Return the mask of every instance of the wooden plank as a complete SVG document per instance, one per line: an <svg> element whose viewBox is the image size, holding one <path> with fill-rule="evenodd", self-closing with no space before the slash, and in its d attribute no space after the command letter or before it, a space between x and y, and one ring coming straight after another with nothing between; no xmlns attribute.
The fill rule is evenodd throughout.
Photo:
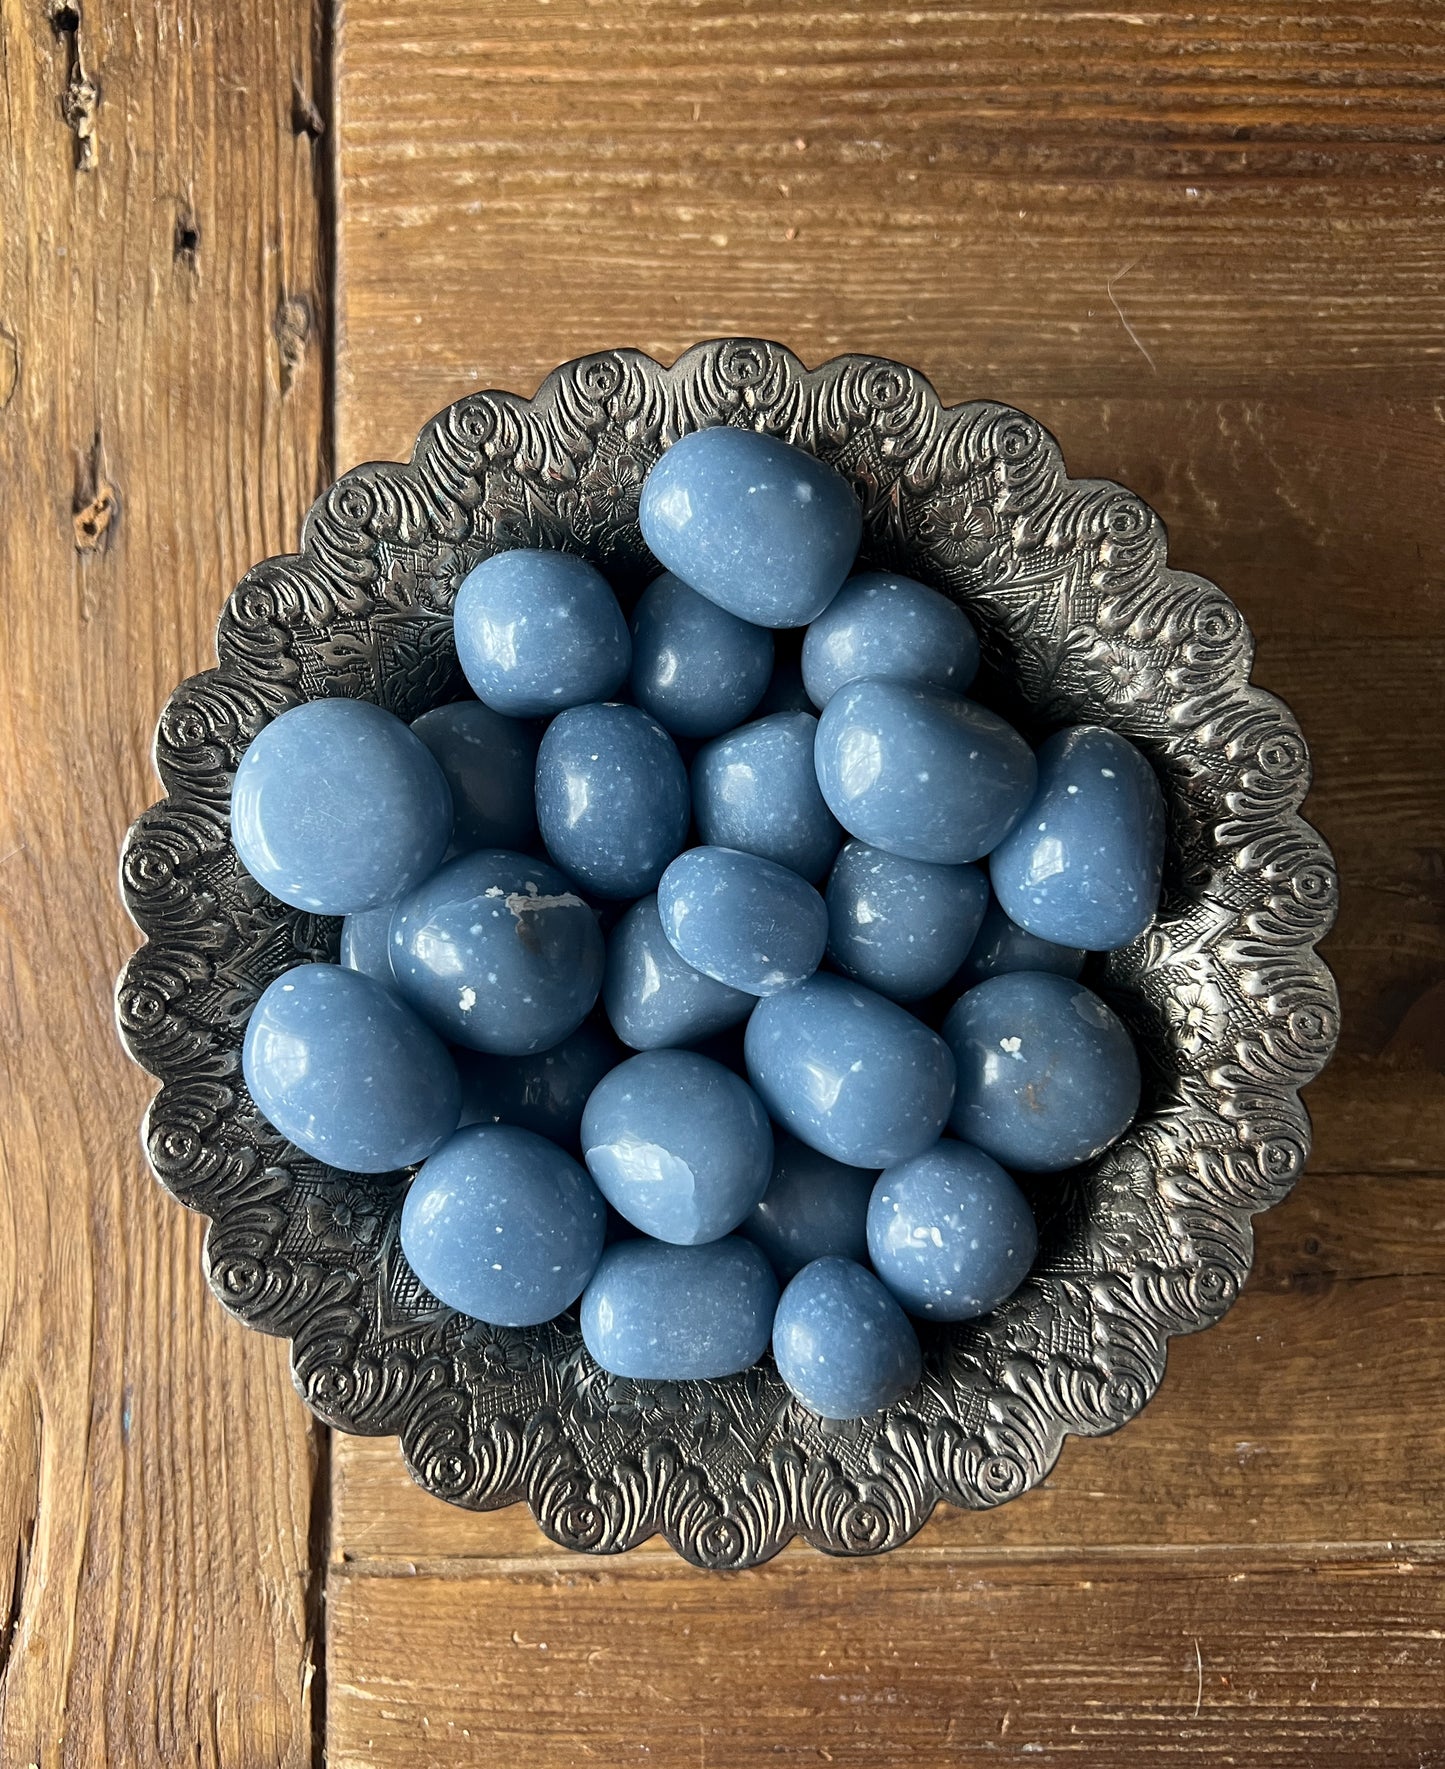
<svg viewBox="0 0 1445 1769"><path fill-rule="evenodd" d="M0 1762L17 1765L115 1764L251 1769L310 1763L317 1635L311 1549L319 1449L289 1384L283 1347L240 1330L207 1295L199 1265L201 1225L162 1195L143 1167L136 1133L149 1085L121 1054L110 1024L113 977L136 940L115 892L115 856L126 823L158 793L148 760L152 724L170 687L214 659L211 632L223 595L251 560L290 548L323 473L325 285L313 100L322 90L311 0L54 5L6 0L0 15L5 147L0 159L0 598L6 693L0 705L0 1153L0 1664Z"/></svg>

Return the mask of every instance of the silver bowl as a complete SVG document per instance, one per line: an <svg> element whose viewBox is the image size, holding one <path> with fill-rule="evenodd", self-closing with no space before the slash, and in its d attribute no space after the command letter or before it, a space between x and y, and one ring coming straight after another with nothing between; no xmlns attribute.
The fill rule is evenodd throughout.
<svg viewBox="0 0 1445 1769"><path fill-rule="evenodd" d="M905 1542L940 1502L981 1509L1018 1497L1046 1476L1068 1433L1102 1435L1130 1421L1162 1380L1168 1337L1209 1327L1231 1306L1252 1263L1252 1217L1288 1193L1305 1164L1310 1126L1297 1092L1328 1060L1337 1034L1337 993L1314 947L1332 924L1338 892L1330 851L1296 813L1309 781L1306 749L1289 710L1249 682L1253 641L1237 609L1212 583L1167 567L1164 525L1138 497L1112 483L1068 480L1055 441L1023 412L987 402L945 408L922 375L885 359L845 356L811 372L775 343L731 338L697 346L669 369L633 351L600 352L557 369L530 401L495 391L466 396L425 426L409 465L365 464L344 475L309 512L299 554L257 564L229 597L218 624L218 668L182 683L161 714L154 757L167 796L135 821L121 856L124 900L146 939L118 982L118 1023L129 1053L161 1082L143 1130L150 1164L168 1192L210 1218L204 1269L221 1304L252 1327L291 1338L294 1379L309 1408L338 1430L399 1435L409 1471L429 1493L476 1510L526 1500L548 1537L574 1550L615 1553L660 1531L689 1562L729 1568L765 1561L796 1534L833 1554L870 1554ZM1145 1057L1146 1105L1129 1134L1096 1165L1035 1188L1042 1251L1025 1287L987 1318L929 1334L922 1385L883 1416L844 1425L825 1424L792 1402L769 1363L720 1382L642 1383L609 1377L588 1358L572 1315L535 1330L492 1329L441 1306L410 1272L398 1245L398 1205L409 1176L363 1177L327 1169L280 1139L259 1116L240 1078L242 1029L260 989L298 961L335 958L339 924L282 906L243 873L227 836L230 781L244 748L264 722L300 700L329 694L372 698L409 719L461 690L448 614L459 580L480 557L510 546L565 548L586 554L625 591L655 570L637 529L638 492L650 464L680 433L726 421L797 441L848 475L865 509L865 557L941 588L964 604L981 632L998 702L1032 731L1082 720L1112 725L1143 748L1165 781L1170 833L1164 900L1150 931L1103 961L1096 982L1130 1024Z"/></svg>

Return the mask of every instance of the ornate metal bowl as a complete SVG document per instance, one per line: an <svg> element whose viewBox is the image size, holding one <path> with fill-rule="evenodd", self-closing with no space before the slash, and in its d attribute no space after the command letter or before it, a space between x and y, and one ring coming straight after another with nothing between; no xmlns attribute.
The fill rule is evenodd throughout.
<svg viewBox="0 0 1445 1769"><path fill-rule="evenodd" d="M1022 412L987 402L945 408L920 374L880 358L844 357L810 372L779 345L737 338L699 345L669 369L630 350L597 354L559 368L531 400L489 392L464 397L423 429L410 465L366 464L344 475L309 513L300 554L259 563L231 594L218 623L218 667L179 686L161 715L154 758L167 795L130 829L121 864L125 902L146 938L118 983L118 1022L128 1050L161 1084L144 1126L150 1165L175 1198L210 1217L205 1272L224 1306L253 1328L290 1337L296 1386L318 1417L345 1432L399 1435L412 1477L442 1499L481 1510L525 1500L552 1539L583 1552L618 1552L660 1530L688 1561L732 1568L765 1560L796 1534L830 1553L869 1554L906 1541L939 1501L980 1509L1020 1496L1050 1470L1066 1434L1110 1433L1136 1415L1162 1380L1168 1337L1208 1327L1230 1307L1252 1263L1252 1215L1281 1200L1302 1171L1310 1130L1297 1092L1327 1061L1336 1033L1337 995L1314 946L1332 924L1337 884L1329 850L1296 813L1309 781L1306 748L1287 708L1248 682L1253 642L1236 607L1212 584L1167 566L1163 524L1138 497L1110 483L1068 480L1054 440ZM1042 1254L1025 1288L986 1319L932 1333L920 1388L878 1420L828 1426L797 1407L767 1364L721 1382L654 1385L610 1378L589 1360L571 1316L534 1330L496 1330L457 1315L422 1289L398 1250L398 1206L407 1175L371 1179L327 1170L275 1136L246 1095L238 1057L248 1011L265 983L297 961L335 957L339 924L285 908L248 880L229 845L228 800L235 765L260 725L301 699L323 695L365 696L411 718L460 690L448 614L459 579L488 552L523 545L579 550L626 588L653 569L636 525L639 489L651 462L680 432L725 420L797 440L848 474L865 506L865 555L957 596L977 623L1009 710L1032 730L1084 720L1115 726L1148 752L1166 784L1171 830L1164 903L1148 935L1104 961L1098 983L1131 1024L1146 1059L1146 1107L1127 1137L1094 1167L1038 1189Z"/></svg>

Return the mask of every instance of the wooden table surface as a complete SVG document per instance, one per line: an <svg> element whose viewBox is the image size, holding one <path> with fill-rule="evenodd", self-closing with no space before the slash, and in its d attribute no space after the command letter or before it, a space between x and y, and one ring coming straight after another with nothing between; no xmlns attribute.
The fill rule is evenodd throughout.
<svg viewBox="0 0 1445 1769"><path fill-rule="evenodd" d="M1270 1764L1445 1765L1445 521L1445 11L1431 0L1220 0L1115 11L1052 0L843 4L689 0L0 0L0 926L0 1763L25 1765L681 1765ZM1161 1396L1118 1438L1070 1444L1044 1488L991 1515L945 1513L887 1559L839 1564L799 1547L758 1572L705 1576L654 1545L610 1563L566 1556L515 1512L467 1517L413 1491L391 1443L328 1437L303 1415L278 1344L241 1330L205 1294L200 1229L143 1171L136 1129L149 1089L111 1033L111 980L134 940L113 888L121 832L154 794L148 736L168 688L209 661L219 602L248 562L294 546L302 511L336 467L404 452L424 417L470 387L530 389L555 361L620 342L670 357L698 338L737 330L782 338L810 362L853 348L910 360L951 400L990 395L1026 405L1059 435L1073 471L1124 480L1163 513L1176 562L1218 580L1259 635L1257 678L1294 704L1317 762L1309 810L1340 858L1344 909L1328 948L1346 1010L1340 1056L1311 1093L1317 1150L1296 1195L1259 1223L1256 1274L1219 1328L1176 1344Z"/></svg>

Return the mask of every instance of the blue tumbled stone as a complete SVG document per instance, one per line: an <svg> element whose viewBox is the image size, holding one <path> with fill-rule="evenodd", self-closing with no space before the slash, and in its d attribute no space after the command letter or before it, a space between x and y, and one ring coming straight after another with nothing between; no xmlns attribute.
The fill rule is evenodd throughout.
<svg viewBox="0 0 1445 1769"><path fill-rule="evenodd" d="M442 1042L389 988L362 973L327 964L308 964L289 970L266 987L250 1015L243 1043L242 1064L246 1084L259 1110L278 1132L311 1157L344 1170L363 1173L388 1172L428 1157L453 1133L459 1116L460 1094L455 1064Z"/></svg>
<svg viewBox="0 0 1445 1769"><path fill-rule="evenodd" d="M393 965L401 993L452 1042L501 1055L524 1055L553 1046L582 1024L599 994L605 958L604 943L595 915L555 869L540 860L489 848L454 860L398 903L392 922Z"/></svg>
<svg viewBox="0 0 1445 1769"><path fill-rule="evenodd" d="M390 930L395 904L387 903L375 909L354 912L344 917L339 944L339 962L344 968L362 973L392 988L398 987L392 963Z"/></svg>
<svg viewBox="0 0 1445 1769"><path fill-rule="evenodd" d="M717 1239L739 1225L767 1187L773 1160L773 1137L763 1107L749 1086L720 1064L691 1051L656 1050L630 1058L604 1077L588 1100L582 1119L582 1145L587 1166L603 1195L622 1215L652 1237L679 1245L693 1245Z"/></svg>
<svg viewBox="0 0 1445 1769"><path fill-rule="evenodd" d="M1139 1105L1141 1081L1138 1057L1126 1027L1097 995L1077 982L1053 974L1017 972L992 977L967 991L949 1012L942 1030L958 1066L956 1093L950 1123L958 1136L1019 1171L1056 1171L1095 1158L1127 1128Z"/></svg>
<svg viewBox="0 0 1445 1769"><path fill-rule="evenodd" d="M902 1007L853 982L823 973L761 1002L748 1022L745 1046L749 1077L772 1117L808 1145L848 1165L879 1169L923 1151L940 1136L953 1101L954 1063L945 1041Z"/></svg>
<svg viewBox="0 0 1445 1769"><path fill-rule="evenodd" d="M584 1295L580 1313L584 1343L592 1358L610 1374L635 1380L675 1382L719 1378L750 1368L766 1351L778 1296L778 1284L761 1250L744 1239L729 1237L698 1246L683 1247L645 1238L622 1240L608 1247Z"/></svg>
<svg viewBox="0 0 1445 1769"><path fill-rule="evenodd" d="M787 1285L778 1303L773 1328L773 1350L780 1377L803 1406L826 1419L862 1418L891 1405L918 1384L922 1373L921 1351L914 1329L896 1300L872 1273L848 1258L824 1257L804 1267Z"/></svg>
<svg viewBox="0 0 1445 1769"><path fill-rule="evenodd" d="M808 628L802 652L802 674L813 704L823 708L838 689L857 679L886 679L963 694L972 682L979 664L979 640L967 614L946 596L904 576L872 570L851 578L824 612Z"/></svg>
<svg viewBox="0 0 1445 1769"><path fill-rule="evenodd" d="M842 840L842 831L822 798L814 764L815 717L806 713L779 713L750 723L705 745L694 760L691 773L694 813L701 838L707 844L759 855L791 869L814 885L825 876Z"/></svg>
<svg viewBox="0 0 1445 1769"><path fill-rule="evenodd" d="M995 713L955 695L895 682L866 680L847 685L833 694L820 717L816 743L817 773L825 801L844 828L863 841L905 858L957 865L980 858L1002 840L1023 814L1035 785L1035 759L1022 737Z"/></svg>
<svg viewBox="0 0 1445 1769"><path fill-rule="evenodd" d="M797 447L754 431L722 425L686 434L667 450L649 473L641 495L639 517L644 539L659 560L693 589L740 618L771 629L801 626L816 618L838 592L856 556L862 531L861 510L848 482L827 465Z"/></svg>
<svg viewBox="0 0 1445 1769"><path fill-rule="evenodd" d="M851 840L838 855L825 892L830 924L828 955L835 967L849 977L898 1001L917 1001L941 988L954 975L977 934L988 898L988 886L982 871L973 865L949 866L903 858Z"/></svg>
<svg viewBox="0 0 1445 1769"><path fill-rule="evenodd" d="M604 1202L579 1164L545 1137L513 1126L477 1125L459 1131L419 1169L403 1203L400 1228L401 1248L415 1274L439 1300L469 1316L497 1326L527 1327L551 1320L578 1298L594 1272L603 1251L606 1217Z"/></svg>
<svg viewBox="0 0 1445 1769"><path fill-rule="evenodd" d="M966 1144L946 1138L925 1153L887 1169L878 1179L867 1213L867 1245L877 1275L909 1313L934 1321L967 1320L994 1308L1017 1289L1031 1268L1037 1249L1037 1230L1030 1206L1013 1178L990 1156Z"/></svg>
<svg viewBox="0 0 1445 1769"><path fill-rule="evenodd" d="M1042 939L1020 927L1009 918L995 898L991 898L978 932L958 976L959 986L970 986L990 976L1023 970L1046 972L1076 979L1081 973L1086 955L1084 949L1059 945Z"/></svg>
<svg viewBox="0 0 1445 1769"><path fill-rule="evenodd" d="M461 1124L503 1123L544 1135L574 1153L580 1146L580 1125L586 1101L601 1078L624 1059L625 1054L605 1028L589 1020L552 1048L522 1056L497 1056L462 1049L455 1055L462 1086Z"/></svg>
<svg viewBox="0 0 1445 1769"><path fill-rule="evenodd" d="M672 573L664 573L646 588L633 614L632 698L673 734L691 738L710 738L747 718L769 685L773 666L773 639L768 630L743 620L690 588Z"/></svg>
<svg viewBox="0 0 1445 1769"><path fill-rule="evenodd" d="M1145 930L1158 908L1165 840L1165 811L1162 790L1150 764L1132 743L1107 728L1083 726L1056 732L1038 749L1038 786L1020 822L989 858L993 888L1004 910L1019 925L1049 942L1093 950L1110 950L1130 942Z"/></svg>
<svg viewBox="0 0 1445 1769"><path fill-rule="evenodd" d="M280 901L315 914L342 915L391 902L435 870L450 840L453 811L446 779L427 747L393 714L367 701L333 698L306 702L284 712L257 733L237 766L231 796L231 834L237 856L251 876Z"/></svg>
<svg viewBox="0 0 1445 1769"><path fill-rule="evenodd" d="M761 857L724 848L698 847L681 854L664 872L656 894L663 933L686 963L713 979L753 995L767 996L810 976L822 960L828 928L827 908L819 894L795 872Z"/></svg>
<svg viewBox="0 0 1445 1769"><path fill-rule="evenodd" d="M740 1227L740 1231L764 1250L780 1280L785 1282L805 1265L825 1256L839 1256L862 1262L867 1256L866 1222L869 1201L876 1175L873 1171L845 1165L786 1135L778 1138L773 1169L766 1192Z"/></svg>
<svg viewBox="0 0 1445 1769"><path fill-rule="evenodd" d="M727 986L688 965L666 938L659 918L656 896L649 896L632 905L609 937L602 997L612 1026L624 1043L638 1050L680 1046L704 1040L746 1018L756 1003L756 996Z"/></svg>
<svg viewBox="0 0 1445 1769"><path fill-rule="evenodd" d="M607 580L591 565L575 556L550 551L518 549L495 554L474 567L459 586L454 607L455 638L460 666L477 697L498 712L522 719L550 715L572 706L606 699L623 685L631 663L631 642L625 619Z"/></svg>
<svg viewBox="0 0 1445 1769"><path fill-rule="evenodd" d="M539 732L534 724L505 716L473 699L440 706L413 720L411 728L437 759L451 791L454 813L452 840L455 851L464 853L486 847L517 850L526 849L536 833L534 778Z"/></svg>

